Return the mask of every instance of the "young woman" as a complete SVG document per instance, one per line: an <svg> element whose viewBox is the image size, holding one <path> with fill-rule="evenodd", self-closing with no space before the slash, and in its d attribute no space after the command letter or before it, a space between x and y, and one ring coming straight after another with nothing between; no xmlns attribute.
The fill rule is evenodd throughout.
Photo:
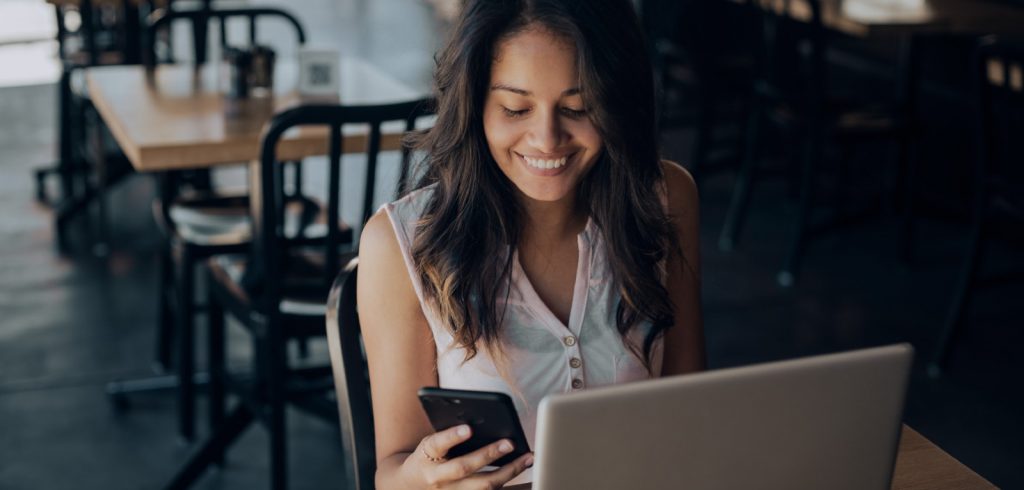
<svg viewBox="0 0 1024 490"><path fill-rule="evenodd" d="M651 70L636 17L629 0L468 0L437 66L438 118L435 126L418 137L418 146L427 152L425 177L418 189L373 216L361 239L358 300L371 381L376 437L378 488L492 488L529 480L530 454L494 471L479 471L511 449L509 441L498 441L474 453L446 460L447 450L470 437L468 426L434 433L415 395L422 386L501 391L511 395L532 444L538 404L544 395L700 370L704 362L699 293L698 198L692 178L679 166L658 159Z"/></svg>

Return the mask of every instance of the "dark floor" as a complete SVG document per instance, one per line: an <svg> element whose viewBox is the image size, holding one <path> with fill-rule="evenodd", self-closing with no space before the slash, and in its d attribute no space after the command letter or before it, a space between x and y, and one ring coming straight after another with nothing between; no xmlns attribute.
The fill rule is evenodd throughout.
<svg viewBox="0 0 1024 490"><path fill-rule="evenodd" d="M106 381L149 375L155 326L156 252L159 240L147 211L153 184L141 175L130 179L112 195L111 254L100 260L85 245L67 258L54 253L50 211L34 203L30 169L54 156L54 88L50 86L0 88L0 161L5 177L0 179L0 405L0 489L158 489L193 449L177 439L173 398L159 395L134 398L129 410L116 410L103 393ZM773 280L785 248L794 208L784 184L759 185L748 226L736 251L725 255L715 247L733 177L727 172L710 177L702 187L705 325L712 368L903 341L911 342L918 350L905 421L982 475L1003 488L1024 488L1019 462L1024 460L1021 380L1024 330L1021 282L985 292L970 315L971 327L956 348L948 374L938 381L925 378L922 361L931 354L949 302L965 242L965 225L924 219L913 267L896 260L894 219L878 219L823 237L809 248L801 281L792 289L780 289ZM366 57L408 83L425 87L439 27L419 0L309 1L293 6L307 23L314 39ZM294 411L289 418L292 488L338 488L341 480L340 446L335 428ZM230 451L226 469L204 475L197 489L266 488L265 434L253 429ZM686 162L690 138L684 132L666 134L666 156ZM995 267L1020 255L1008 246L996 248L991 257ZM76 230L85 239L89 225L82 219Z"/></svg>

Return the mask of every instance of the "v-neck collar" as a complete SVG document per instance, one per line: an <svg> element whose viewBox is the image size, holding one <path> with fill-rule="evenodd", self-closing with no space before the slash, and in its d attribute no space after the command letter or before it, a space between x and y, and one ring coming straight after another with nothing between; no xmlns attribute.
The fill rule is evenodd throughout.
<svg viewBox="0 0 1024 490"><path fill-rule="evenodd" d="M578 255L577 262L577 268L568 325L562 323L547 304L540 298L520 262L518 248L514 250L512 277L512 282L519 287L526 305L535 312L544 327L557 337L562 337L569 334L579 337L587 304L587 300L592 264L592 257L595 227L592 219L588 217L585 227L577 236Z"/></svg>

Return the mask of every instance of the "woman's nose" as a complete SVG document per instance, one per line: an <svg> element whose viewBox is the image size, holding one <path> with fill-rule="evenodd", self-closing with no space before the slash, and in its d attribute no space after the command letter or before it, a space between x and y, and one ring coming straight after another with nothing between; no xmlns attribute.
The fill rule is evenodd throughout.
<svg viewBox="0 0 1024 490"><path fill-rule="evenodd" d="M563 138L562 129L559 123L559 120L556 113L551 113L543 117L537 118L535 124L531 129L529 142L536 150L546 153L554 153L559 147Z"/></svg>

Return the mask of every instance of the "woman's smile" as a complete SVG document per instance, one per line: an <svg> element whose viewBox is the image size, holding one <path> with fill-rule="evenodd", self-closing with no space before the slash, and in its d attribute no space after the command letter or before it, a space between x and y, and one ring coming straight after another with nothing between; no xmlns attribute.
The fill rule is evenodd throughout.
<svg viewBox="0 0 1024 490"><path fill-rule="evenodd" d="M547 177L559 175L568 169L572 162L575 152L558 156L554 155L546 156L528 156L517 152L513 152L531 174L541 176Z"/></svg>

